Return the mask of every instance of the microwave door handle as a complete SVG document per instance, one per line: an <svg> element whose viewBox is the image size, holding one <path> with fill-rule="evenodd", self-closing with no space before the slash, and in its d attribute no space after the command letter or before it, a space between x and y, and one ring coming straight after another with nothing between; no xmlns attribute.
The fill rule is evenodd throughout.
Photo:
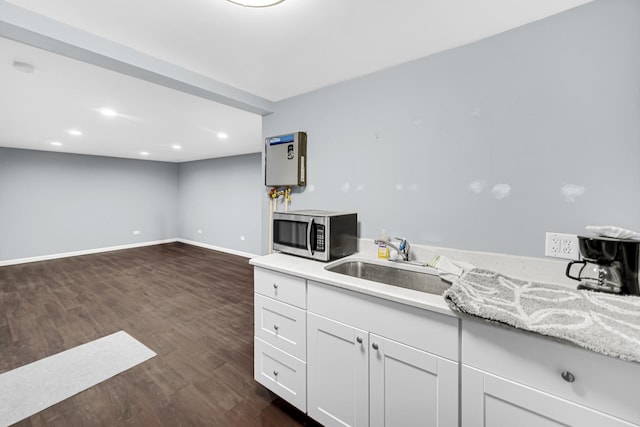
<svg viewBox="0 0 640 427"><path fill-rule="evenodd" d="M312 245L311 240L313 227L314 225L314 220L315 219L311 218L308 223L307 234L307 248L309 255L313 255Z"/></svg>

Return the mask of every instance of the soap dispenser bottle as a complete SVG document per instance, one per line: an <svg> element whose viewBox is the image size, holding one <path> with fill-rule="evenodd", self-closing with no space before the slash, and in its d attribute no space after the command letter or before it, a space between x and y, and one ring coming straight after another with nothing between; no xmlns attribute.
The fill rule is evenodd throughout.
<svg viewBox="0 0 640 427"><path fill-rule="evenodd" d="M388 259L389 257L389 248L387 244L385 243L389 241L389 237L387 234L385 229L382 229L378 237L378 258L381 259Z"/></svg>

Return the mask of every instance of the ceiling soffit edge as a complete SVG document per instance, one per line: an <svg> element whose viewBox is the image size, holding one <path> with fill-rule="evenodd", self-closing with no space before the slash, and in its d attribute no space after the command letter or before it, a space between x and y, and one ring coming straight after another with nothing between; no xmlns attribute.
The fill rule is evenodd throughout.
<svg viewBox="0 0 640 427"><path fill-rule="evenodd" d="M265 115L275 111L273 102L250 93L130 48L67 25L9 3L4 0L0 0L0 36L87 63L147 81L258 115Z"/></svg>

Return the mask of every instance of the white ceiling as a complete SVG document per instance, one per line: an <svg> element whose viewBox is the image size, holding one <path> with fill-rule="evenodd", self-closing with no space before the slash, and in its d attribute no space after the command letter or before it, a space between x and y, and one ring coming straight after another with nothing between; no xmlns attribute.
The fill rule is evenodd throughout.
<svg viewBox="0 0 640 427"><path fill-rule="evenodd" d="M111 0L107 2L80 0L8 0L13 4L152 56L271 101L277 101L481 39L591 1L583 0L287 0L271 8L244 8L223 0L160 1L156 0ZM149 152L148 159L177 162L261 151L261 116L250 113L0 38L0 113L4 120L0 130L0 146L139 158L141 150ZM36 68L33 74L17 73L11 66L14 59L31 60ZM107 120L95 110L108 105L122 112L122 116ZM79 127L85 135L73 138L64 131ZM223 130L230 137L222 142L215 135ZM53 139L62 142L60 148L49 145ZM182 150L172 150L172 144L181 144Z"/></svg>
<svg viewBox="0 0 640 427"><path fill-rule="evenodd" d="M0 37L0 115L2 122L0 129L0 146L53 151L177 162L258 152L261 148L261 116L227 106L35 48ZM14 58L34 64L34 73L17 72L12 66ZM98 111L102 108L111 108L119 114L115 117L105 117ZM69 135L68 130L81 130L82 136ZM227 133L228 139L218 139L218 133ZM54 146L52 142L63 144Z"/></svg>

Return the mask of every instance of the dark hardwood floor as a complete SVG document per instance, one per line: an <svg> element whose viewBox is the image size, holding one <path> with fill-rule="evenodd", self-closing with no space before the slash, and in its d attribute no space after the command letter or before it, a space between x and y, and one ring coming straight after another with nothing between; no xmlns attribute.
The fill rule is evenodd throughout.
<svg viewBox="0 0 640 427"><path fill-rule="evenodd" d="M227 426L296 426L314 423L292 407L270 393L253 380L253 269L245 258L178 243L160 245L0 268L0 373L121 330L125 331L156 352L156 357L18 423L22 426L173 426L204 425Z"/></svg>

